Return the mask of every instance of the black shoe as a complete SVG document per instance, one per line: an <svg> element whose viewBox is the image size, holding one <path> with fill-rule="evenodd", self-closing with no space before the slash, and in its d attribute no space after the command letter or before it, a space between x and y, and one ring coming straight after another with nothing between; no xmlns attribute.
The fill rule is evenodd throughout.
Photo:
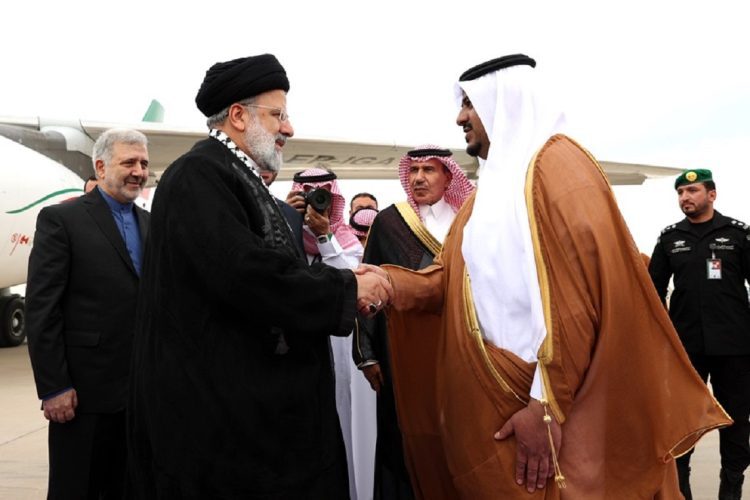
<svg viewBox="0 0 750 500"><path fill-rule="evenodd" d="M733 472L722 468L720 474L719 500L741 500L744 477L742 473Z"/></svg>
<svg viewBox="0 0 750 500"><path fill-rule="evenodd" d="M685 500L692 500L692 496L691 492L689 479L690 475L690 465L682 464L678 462L677 465L677 469L679 481L679 488Z"/></svg>

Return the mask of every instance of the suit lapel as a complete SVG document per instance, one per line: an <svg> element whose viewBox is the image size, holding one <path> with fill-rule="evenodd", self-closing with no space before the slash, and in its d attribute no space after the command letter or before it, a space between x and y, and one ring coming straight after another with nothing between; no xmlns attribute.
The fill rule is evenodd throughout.
<svg viewBox="0 0 750 500"><path fill-rule="evenodd" d="M100 230L113 246L126 265L133 273L137 275L135 269L124 242L115 222L109 206L98 191L98 189L93 189L86 197L85 201L86 209L94 220Z"/></svg>

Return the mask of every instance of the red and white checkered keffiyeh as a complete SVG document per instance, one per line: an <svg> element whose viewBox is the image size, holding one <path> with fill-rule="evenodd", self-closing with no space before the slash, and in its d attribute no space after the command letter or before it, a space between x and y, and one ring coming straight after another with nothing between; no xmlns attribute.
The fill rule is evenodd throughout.
<svg viewBox="0 0 750 500"><path fill-rule="evenodd" d="M475 187L469 180L456 162L450 156L422 156L414 158L406 154L399 160L399 176L401 184L407 195L407 200L409 204L418 216L422 219L418 206L413 196L409 182L409 172L412 162L417 161L425 161L431 159L436 159L452 172L452 179L442 198L457 212L465 201L474 191ZM429 144L424 144L414 148L415 150L434 149L445 149L440 146Z"/></svg>
<svg viewBox="0 0 750 500"><path fill-rule="evenodd" d="M355 235L362 237L366 237L373 222L379 211L375 209L367 207L363 207L353 213L350 218L350 225Z"/></svg>
<svg viewBox="0 0 750 500"><path fill-rule="evenodd" d="M360 244L360 243L353 231L345 222L343 216L346 203L340 191L337 181L335 179L331 181L294 183L292 185L292 191L300 191L311 190L319 188L324 188L331 192L332 198L331 209L329 218L330 230L336 238L339 244L343 249L347 249ZM313 255L318 255L319 253L315 237L308 231L303 231L303 240L306 253ZM319 168L310 168L299 174L302 177L314 177L329 174L329 171Z"/></svg>

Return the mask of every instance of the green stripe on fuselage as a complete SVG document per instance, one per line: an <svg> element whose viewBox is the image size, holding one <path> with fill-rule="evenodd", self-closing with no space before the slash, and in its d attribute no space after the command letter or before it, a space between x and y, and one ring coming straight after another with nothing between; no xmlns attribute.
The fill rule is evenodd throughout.
<svg viewBox="0 0 750 500"><path fill-rule="evenodd" d="M67 193L82 192L83 190L79 188L68 188L51 193L39 199L24 207L17 209L4 212L7 214L17 214L25 211L53 197Z"/></svg>

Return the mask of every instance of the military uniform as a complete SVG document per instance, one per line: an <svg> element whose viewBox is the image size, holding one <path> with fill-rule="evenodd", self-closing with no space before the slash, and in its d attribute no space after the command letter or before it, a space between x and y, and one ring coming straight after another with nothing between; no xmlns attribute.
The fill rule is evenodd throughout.
<svg viewBox="0 0 750 500"><path fill-rule="evenodd" d="M714 395L736 423L720 431L722 468L741 474L750 462L750 424L748 420L750 413L750 309L745 281L750 277L750 226L714 211L714 218L705 223L693 224L687 218L664 229L654 249L649 266L649 272L661 299L665 301L670 278L674 275L674 291L669 301L669 314L681 340L696 370L705 382L710 376ZM689 464L689 455L681 460Z"/></svg>
<svg viewBox="0 0 750 500"><path fill-rule="evenodd" d="M750 276L750 229L747 224L724 216L715 210L714 218L709 222L704 234L685 218L677 224L673 224L664 229L654 250L649 267L649 271L661 300L665 300L669 280L674 274L674 291L670 299L670 316L684 346L688 353L712 355L750 355L750 310L745 282ZM708 277L708 265L714 266L714 280Z"/></svg>

